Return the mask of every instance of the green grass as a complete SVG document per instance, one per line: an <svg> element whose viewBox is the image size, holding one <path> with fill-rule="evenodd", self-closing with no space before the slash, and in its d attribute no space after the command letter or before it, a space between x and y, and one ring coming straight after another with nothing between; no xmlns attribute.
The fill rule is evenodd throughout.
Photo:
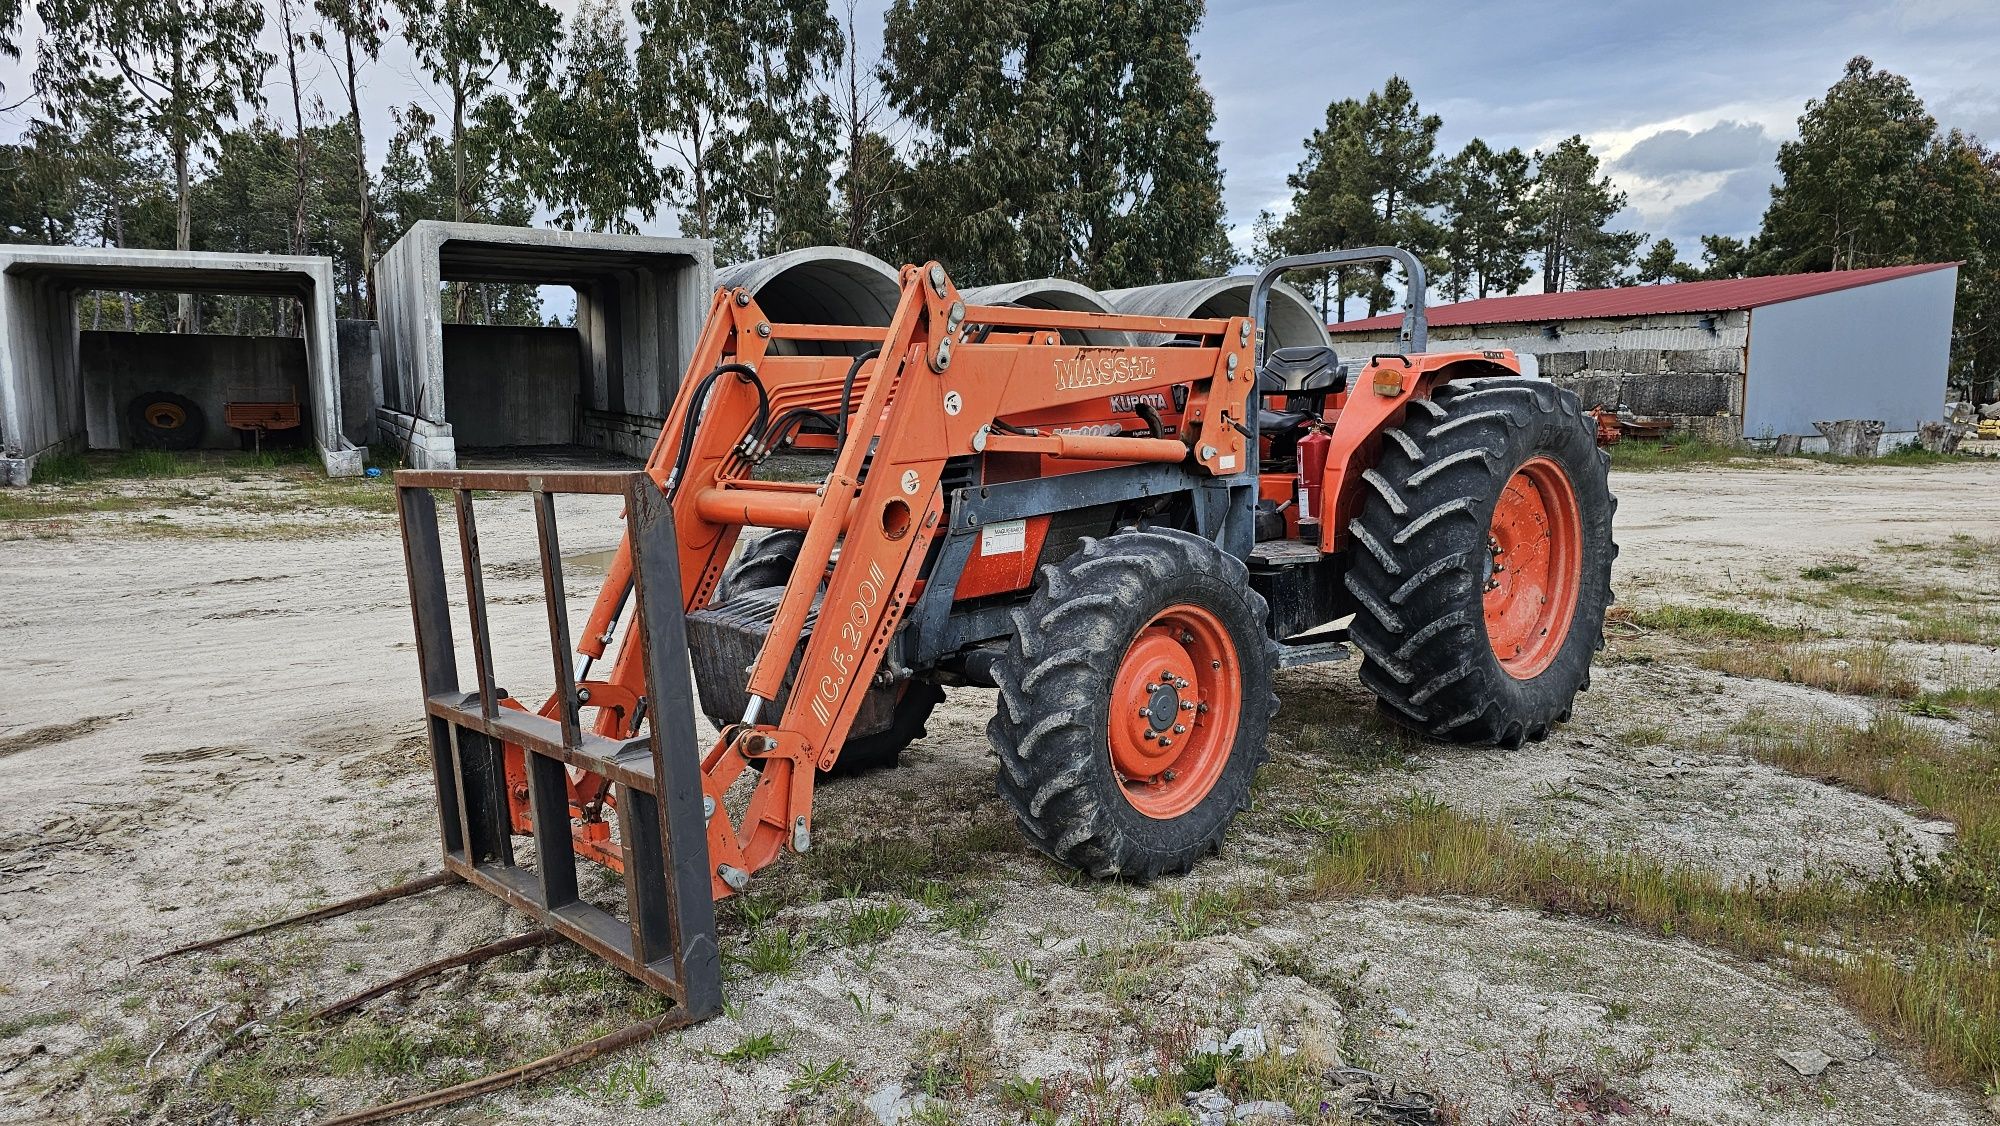
<svg viewBox="0 0 2000 1126"><path fill-rule="evenodd" d="M1695 640L1779 640L1802 637L1805 632L1803 627L1784 627L1756 614L1717 606L1694 606L1671 604L1652 609L1632 610L1625 619L1643 628Z"/></svg>
<svg viewBox="0 0 2000 1126"><path fill-rule="evenodd" d="M340 530L355 517L389 516L395 509L395 489L388 477L328 479L316 454L306 449L248 452L134 450L51 456L38 461L33 484L28 489L0 490L0 522L63 529L71 519L106 513L130 513L137 517L119 522L120 531L136 535L183 538L294 538ZM193 508L232 520L191 524L180 522L174 514ZM264 487L232 490L228 485L259 481ZM318 511L326 511L335 519L310 519Z"/></svg>
<svg viewBox="0 0 2000 1126"><path fill-rule="evenodd" d="M1877 458L1836 457L1826 453L1802 453L1786 459L1744 444L1722 443L1687 435L1671 435L1658 440L1627 440L1608 447L1613 469L1640 471L1680 468L1693 465L1757 467L1779 465L1795 460L1814 461L1831 464L1895 467L1959 462L1957 455L1932 453L1914 445L1899 447Z"/></svg>

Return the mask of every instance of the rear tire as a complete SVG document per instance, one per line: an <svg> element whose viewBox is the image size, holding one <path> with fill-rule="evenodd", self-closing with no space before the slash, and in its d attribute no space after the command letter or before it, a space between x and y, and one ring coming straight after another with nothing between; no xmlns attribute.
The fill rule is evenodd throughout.
<svg viewBox="0 0 2000 1126"><path fill-rule="evenodd" d="M1363 656L1359 675L1390 717L1433 736L1456 743L1512 747L1546 738L1552 725L1569 719L1575 694L1588 688L1592 654L1603 647L1603 618L1609 602L1615 503L1608 486L1608 457L1595 444L1595 428L1574 394L1543 381L1509 378L1446 383L1428 400L1413 400L1402 425L1385 432L1379 464L1366 471L1363 510L1349 525L1353 561L1344 581L1359 605L1349 635Z"/></svg>
<svg viewBox="0 0 2000 1126"><path fill-rule="evenodd" d="M1031 602L1014 614L1016 629L995 669L1000 701L987 733L1001 760L998 787L1033 846L1054 859L1095 876L1143 879L1186 869L1217 848L1227 826L1248 803L1252 777L1265 758L1268 724L1279 703L1272 690L1277 648L1266 633L1267 606L1249 585L1245 564L1198 535L1154 529L1083 541L1075 556L1044 568Z"/></svg>

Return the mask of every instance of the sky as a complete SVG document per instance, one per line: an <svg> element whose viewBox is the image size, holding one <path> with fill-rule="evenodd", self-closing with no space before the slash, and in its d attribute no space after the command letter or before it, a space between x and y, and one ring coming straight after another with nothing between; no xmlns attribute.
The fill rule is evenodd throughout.
<svg viewBox="0 0 2000 1126"><path fill-rule="evenodd" d="M1629 202L1617 224L1670 238L1693 261L1701 234L1749 235L1767 203L1777 145L1793 136L1804 102L1823 93L1855 53L1908 78L1940 122L2000 142L2000 84L1991 80L2000 52L2000 0L1674 0L1542 0L1337 3L1320 0L1213 0L1195 43L1201 74L1215 101L1229 225L1239 250L1248 253L1250 229L1261 209L1282 210L1289 195L1283 183L1331 100L1365 95L1395 73L1410 81L1424 110L1443 117L1439 155L1448 155L1476 135L1496 147L1546 148L1572 133L1589 140ZM364 86L364 120L377 161L388 142L390 108L415 101L439 108L401 44L392 44ZM855 0L864 58L878 53L884 0ZM18 62L0 61L1 104L25 93L32 55ZM328 63L314 61L311 82L333 112L342 100ZM0 115L0 138L19 134L33 106ZM288 95L275 68L264 90L275 114L288 105ZM663 215L642 226L650 233L676 233L674 219ZM555 0L567 12L576 0Z"/></svg>

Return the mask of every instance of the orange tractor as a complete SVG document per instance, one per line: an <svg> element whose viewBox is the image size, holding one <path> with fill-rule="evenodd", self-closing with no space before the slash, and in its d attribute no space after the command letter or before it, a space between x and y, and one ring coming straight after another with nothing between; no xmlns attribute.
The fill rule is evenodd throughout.
<svg viewBox="0 0 2000 1126"><path fill-rule="evenodd" d="M900 303L887 329L770 322L748 290L718 291L677 399L642 474L401 471L397 476L447 874L493 892L539 921L538 935L576 940L678 1003L627 1039L712 1015L722 1004L714 906L784 854L812 849L814 786L829 772L892 765L950 685L998 689L988 734L998 758L998 788L1036 849L1094 875L1142 879L1185 870L1218 847L1265 757L1277 669L1361 652L1360 676L1393 719L1448 742L1515 747L1566 719L1601 641L1613 547L1606 459L1574 394L1522 374L1509 351L1425 352L1422 265L1393 247L1286 258L1262 271L1246 317L1189 319L968 305L939 264L903 268ZM531 493L548 609L553 696L530 712L495 685L473 492ZM1329 348L1264 349L1258 329L1271 288L1285 271L1383 261L1400 263L1411 283L1402 350L1344 365ZM554 498L571 491L621 494L627 532L577 643L564 600ZM476 680L460 684L436 502L441 491L454 501ZM834 432L834 449L816 479L790 482L759 473L803 429ZM622 872L622 905L578 884L579 858ZM1131 334L1127 346L1079 344L1084 332ZM607 1038L534 1066L558 1066L611 1045ZM720 735L698 743L695 709L714 719Z"/></svg>

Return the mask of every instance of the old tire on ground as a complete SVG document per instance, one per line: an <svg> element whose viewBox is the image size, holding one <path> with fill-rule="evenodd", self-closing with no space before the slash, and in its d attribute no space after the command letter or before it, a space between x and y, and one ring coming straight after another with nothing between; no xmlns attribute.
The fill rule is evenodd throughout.
<svg viewBox="0 0 2000 1126"><path fill-rule="evenodd" d="M199 405L185 396L166 391L152 391L135 396L128 405L127 416L130 445L142 448L177 450L193 449L199 446L206 428L205 414Z"/></svg>
<svg viewBox="0 0 2000 1126"><path fill-rule="evenodd" d="M942 688L928 681L912 680L906 683L887 730L849 738L832 768L822 772L822 777L843 777L899 766L902 749L927 735L926 722L944 695ZM749 547L720 577L712 601L719 604L744 591L784 585L789 582L805 533L785 528L769 532ZM710 720L718 727L734 720L711 716Z"/></svg>
<svg viewBox="0 0 2000 1126"><path fill-rule="evenodd" d="M1272 691L1277 646L1266 635L1267 605L1249 585L1245 564L1198 535L1157 529L1083 540L1077 554L1044 568L1031 601L1014 614L1016 629L995 669L1000 701L987 733L1000 758L999 787L1033 846L1054 859L1095 875L1142 879L1186 869L1217 848L1228 823L1248 804L1252 777L1265 758L1267 729L1278 702Z"/></svg>
<svg viewBox="0 0 2000 1126"><path fill-rule="evenodd" d="M1603 618L1609 601L1614 503L1608 484L1608 457L1596 446L1594 427L1573 393L1545 382L1507 377L1444 384L1430 401L1413 401L1401 426L1386 431L1378 464L1365 472L1365 503L1349 525L1353 563L1344 581L1359 604L1349 635L1363 655L1360 676L1392 718L1442 740L1510 747L1546 738L1552 724L1569 719L1575 693L1588 687L1592 654L1603 646Z"/></svg>

